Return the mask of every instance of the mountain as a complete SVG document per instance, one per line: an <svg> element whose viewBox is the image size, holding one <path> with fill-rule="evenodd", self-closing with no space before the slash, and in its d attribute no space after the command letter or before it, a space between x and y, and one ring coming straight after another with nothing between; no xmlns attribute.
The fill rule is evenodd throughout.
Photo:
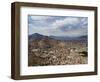
<svg viewBox="0 0 100 82"><path fill-rule="evenodd" d="M35 34L29 35L29 41L36 40L48 39L59 40L65 41L70 40L68 41L72 40L75 41L73 40L78 41L87 41L87 37L88 39L87 35L75 37L62 36L47 36L37 33L33 33Z"/></svg>
<svg viewBox="0 0 100 82"><path fill-rule="evenodd" d="M72 37L61 36L48 36L50 37L57 40L72 40L74 38Z"/></svg>
<svg viewBox="0 0 100 82"><path fill-rule="evenodd" d="M53 47L53 46L58 44L58 40L56 40L47 36L36 33L33 34L28 36L29 38L29 46L30 50L32 48L44 48L42 49Z"/></svg>
<svg viewBox="0 0 100 82"><path fill-rule="evenodd" d="M29 40L29 41L36 40L48 39L52 39L52 38L38 33L34 33L34 34L28 36Z"/></svg>
<svg viewBox="0 0 100 82"><path fill-rule="evenodd" d="M84 35L86 36L81 36L78 38L83 39L88 39L88 36Z"/></svg>
<svg viewBox="0 0 100 82"><path fill-rule="evenodd" d="M74 37L62 36L48 36L51 38L58 40L87 40L87 36L84 36Z"/></svg>
<svg viewBox="0 0 100 82"><path fill-rule="evenodd" d="M30 39L28 40L39 40L43 38L44 36L40 34L36 33L35 33L31 35L30 34L28 38Z"/></svg>

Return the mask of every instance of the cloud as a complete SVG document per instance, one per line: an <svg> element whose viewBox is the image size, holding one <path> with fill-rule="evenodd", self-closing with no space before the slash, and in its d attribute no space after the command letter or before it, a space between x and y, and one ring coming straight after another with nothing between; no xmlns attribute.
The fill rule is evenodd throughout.
<svg viewBox="0 0 100 82"><path fill-rule="evenodd" d="M57 20L52 24L57 28L58 28L65 25L68 25L71 24L69 25L73 24L73 25L79 22L78 18L74 18L66 17L65 19L61 20Z"/></svg>
<svg viewBox="0 0 100 82"><path fill-rule="evenodd" d="M30 16L32 20L36 20L40 21L41 20L45 20L51 17L47 16L37 16L33 15L35 16Z"/></svg>
<svg viewBox="0 0 100 82"><path fill-rule="evenodd" d="M88 20L88 18L86 17L78 17L64 16L30 16L28 17L29 25L29 34L36 33L36 32L44 35L48 35L63 36L78 36L87 35Z"/></svg>

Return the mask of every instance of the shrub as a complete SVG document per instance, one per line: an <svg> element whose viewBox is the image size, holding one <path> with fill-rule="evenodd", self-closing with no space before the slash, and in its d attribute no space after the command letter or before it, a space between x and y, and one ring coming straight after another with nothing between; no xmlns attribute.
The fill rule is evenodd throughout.
<svg viewBox="0 0 100 82"><path fill-rule="evenodd" d="M83 54L85 54L81 56L86 57L88 56L88 52L87 51L83 51L78 53Z"/></svg>

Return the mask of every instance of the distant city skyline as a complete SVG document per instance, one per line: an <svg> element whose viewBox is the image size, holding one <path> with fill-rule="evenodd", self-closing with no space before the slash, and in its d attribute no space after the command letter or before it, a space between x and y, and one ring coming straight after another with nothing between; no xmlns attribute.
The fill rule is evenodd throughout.
<svg viewBox="0 0 100 82"><path fill-rule="evenodd" d="M88 17L76 17L72 16L74 17L70 16L40 16L36 15L38 16L32 15L28 15L28 28L29 30L28 35L35 34L33 33L38 33L43 35L52 36L50 35L55 36L67 36L72 37L72 36L74 37L87 35L88 29Z"/></svg>

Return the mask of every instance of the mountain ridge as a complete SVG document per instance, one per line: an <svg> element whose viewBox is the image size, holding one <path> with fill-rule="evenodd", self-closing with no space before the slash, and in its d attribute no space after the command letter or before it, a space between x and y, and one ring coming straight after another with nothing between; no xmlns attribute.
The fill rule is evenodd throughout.
<svg viewBox="0 0 100 82"><path fill-rule="evenodd" d="M32 34L28 36L29 38L29 40L40 40L45 38L58 40L87 40L88 36L86 35L75 37L62 36L47 36L37 33L33 33L35 34Z"/></svg>

